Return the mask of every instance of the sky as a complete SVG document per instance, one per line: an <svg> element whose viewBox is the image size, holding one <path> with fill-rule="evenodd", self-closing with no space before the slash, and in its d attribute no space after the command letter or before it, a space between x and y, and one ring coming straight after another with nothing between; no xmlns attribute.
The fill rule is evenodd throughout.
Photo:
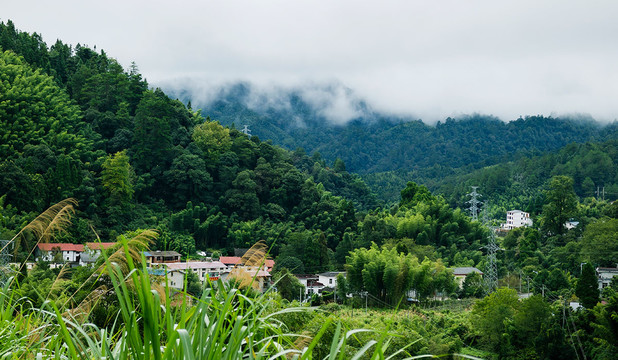
<svg viewBox="0 0 618 360"><path fill-rule="evenodd" d="M134 61L151 85L170 83L183 84L187 79L201 91L235 81L249 81L258 88L268 89L310 86L314 89L322 84L337 84L349 89L376 110L392 114L413 116L431 122L463 114L478 113L497 116L506 122L526 115L549 115L586 114L604 122L618 120L618 1L538 0L497 1L493 0L372 1L352 0L249 0L106 1L58 0L52 1L6 0L0 12L0 21L12 20L20 31L40 33L49 46L59 39L66 43L96 46L127 67ZM347 91L337 91L331 96L342 121L355 114L346 103Z"/></svg>

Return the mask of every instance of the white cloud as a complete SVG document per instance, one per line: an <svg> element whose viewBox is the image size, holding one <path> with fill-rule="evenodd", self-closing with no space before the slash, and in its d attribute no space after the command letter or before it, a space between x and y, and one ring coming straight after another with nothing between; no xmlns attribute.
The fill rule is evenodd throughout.
<svg viewBox="0 0 618 360"><path fill-rule="evenodd" d="M25 1L3 3L2 20L12 19L20 30L41 33L49 45L59 38L68 43L96 45L127 66L134 60L151 83L186 77L205 80L209 84L250 81L261 86L292 86L309 82L326 83L339 82L351 88L379 110L417 116L432 122L456 113L481 112L511 120L519 115L582 112L603 120L618 118L618 102L612 101L618 92L618 49L616 45L618 2L605 0L591 2L554 0L398 1L323 0L127 1L88 2L79 0ZM355 116L355 111L340 93L323 111L342 121Z"/></svg>

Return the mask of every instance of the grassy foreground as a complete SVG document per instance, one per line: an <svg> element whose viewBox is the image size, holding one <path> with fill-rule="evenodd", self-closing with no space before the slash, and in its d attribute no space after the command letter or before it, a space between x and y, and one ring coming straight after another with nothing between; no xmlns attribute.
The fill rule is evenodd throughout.
<svg viewBox="0 0 618 360"><path fill-rule="evenodd" d="M78 304L70 300L74 295L52 298L38 294L45 301L36 306L28 298L19 298L19 276L14 276L0 288L0 359L136 359L318 359L415 359L432 355L410 356L417 339L401 342L386 330L351 329L336 318L325 315L310 331L304 330L299 335L290 331L299 329L282 320L313 310L305 307L278 308L274 306L276 294L269 292L258 294L250 289L240 290L221 282L211 284L202 293L201 298L193 298L184 291L171 298L169 289L163 287L148 272L142 250L158 235L151 231L145 231L129 239L121 236L118 245L109 256L104 251L104 261L92 275L101 286L96 287ZM73 201L64 201L53 206L19 232L11 241L17 241L26 232L37 238L37 243L48 239L68 224L73 205ZM117 305L117 310L107 309L112 322L102 328L90 320L91 314L102 298L111 298ZM51 289L62 286L60 272Z"/></svg>
<svg viewBox="0 0 618 360"><path fill-rule="evenodd" d="M289 312L306 311L308 309L290 308L275 312L268 311L269 293L250 297L246 292L218 283L205 291L200 299L192 299L184 294L174 306L168 291L153 287L144 261L136 265L131 256L126 256L126 269L107 258L103 276L108 276L120 306L120 311L111 329L100 328L88 321L88 306L79 306L73 309L61 308L55 301L47 301L39 308L30 305L28 301L14 298L9 282L0 289L0 359L49 358L64 359L312 359L313 350L332 323L328 321L312 336L287 333L287 328L277 317ZM376 334L376 340L369 341L351 358L385 358L390 341L386 335ZM328 359L348 359L345 350L348 338L366 330L343 331L338 324L330 348ZM404 348L390 353L401 358ZM126 254L131 252L125 239L123 246Z"/></svg>

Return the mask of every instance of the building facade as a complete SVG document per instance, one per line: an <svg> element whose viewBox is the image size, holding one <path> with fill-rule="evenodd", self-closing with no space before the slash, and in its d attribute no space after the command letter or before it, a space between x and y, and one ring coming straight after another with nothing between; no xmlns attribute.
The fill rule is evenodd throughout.
<svg viewBox="0 0 618 360"><path fill-rule="evenodd" d="M598 280L598 286L599 290L601 290L609 286L613 277L618 275L618 268L612 268L598 267L596 269Z"/></svg>
<svg viewBox="0 0 618 360"><path fill-rule="evenodd" d="M506 218L506 222L501 227L506 230L511 230L515 228L522 227L530 227L533 223L530 217L529 213L519 210L512 210L507 212Z"/></svg>

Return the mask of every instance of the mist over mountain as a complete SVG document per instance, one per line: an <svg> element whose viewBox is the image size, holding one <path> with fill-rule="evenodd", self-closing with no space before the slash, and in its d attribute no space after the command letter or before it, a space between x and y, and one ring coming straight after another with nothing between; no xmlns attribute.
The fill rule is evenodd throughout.
<svg viewBox="0 0 618 360"><path fill-rule="evenodd" d="M508 122L490 115L474 114L447 118L434 124L429 124L412 116L388 114L376 111L352 90L339 83L321 84L294 87L260 86L246 82L241 82L215 86L202 85L198 82L163 85L166 91L186 103L191 102L193 108L202 109L202 114L225 125L233 125L237 128L248 126L252 134L290 149L303 148L309 153L318 152L329 162L341 158L350 172L367 173L401 170L408 171L441 168L478 168L526 155L540 154L561 148L569 143L611 139L616 136L617 124L601 124L588 115L575 114L561 117L527 116Z"/></svg>
<svg viewBox="0 0 618 360"><path fill-rule="evenodd" d="M162 83L161 87L184 102L191 102L194 108L202 108L205 113L211 110L215 111L231 104L238 104L260 116L269 117L283 128L301 128L319 125L343 126L354 120L369 122L386 115L375 112L366 101L355 94L353 90L338 82L320 83L310 83L300 86L264 85L248 82L239 82L223 84L210 84L192 80ZM237 124L235 120L230 122L227 112L221 112L221 123L233 122Z"/></svg>

